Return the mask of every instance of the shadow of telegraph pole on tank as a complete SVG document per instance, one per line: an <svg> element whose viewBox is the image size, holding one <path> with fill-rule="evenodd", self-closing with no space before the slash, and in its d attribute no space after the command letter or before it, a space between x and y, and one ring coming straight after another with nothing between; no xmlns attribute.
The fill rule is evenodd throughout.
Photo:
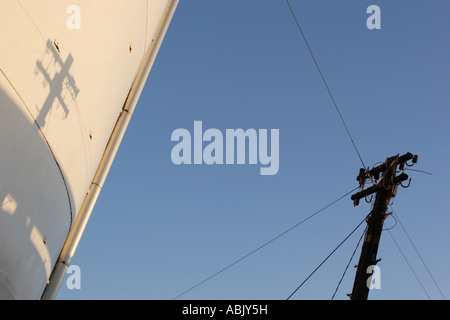
<svg viewBox="0 0 450 320"><path fill-rule="evenodd" d="M55 100L57 100L63 109L63 119L67 118L69 113L69 109L64 100L67 93L70 93L72 99L76 98L79 92L79 89L76 85L74 77L70 75L69 70L73 63L73 57L70 53L64 62L61 58L59 46L55 39L53 43L49 40L47 40L45 53L51 53L50 60L45 56L40 60L36 61L36 65L37 69L35 73L39 72L44 76L43 87L49 86L50 91L40 110L36 120L40 127L44 127L47 116L50 111ZM54 69L53 78L51 74L53 70L50 69Z"/></svg>

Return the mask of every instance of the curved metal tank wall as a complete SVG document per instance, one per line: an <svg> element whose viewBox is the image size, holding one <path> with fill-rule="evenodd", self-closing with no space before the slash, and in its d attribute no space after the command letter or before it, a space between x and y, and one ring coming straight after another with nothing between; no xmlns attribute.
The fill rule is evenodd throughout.
<svg viewBox="0 0 450 320"><path fill-rule="evenodd" d="M0 299L39 299L44 289L68 232L84 199L144 54L150 44L162 17L168 0L38 0L3 0L0 5L0 290Z"/></svg>

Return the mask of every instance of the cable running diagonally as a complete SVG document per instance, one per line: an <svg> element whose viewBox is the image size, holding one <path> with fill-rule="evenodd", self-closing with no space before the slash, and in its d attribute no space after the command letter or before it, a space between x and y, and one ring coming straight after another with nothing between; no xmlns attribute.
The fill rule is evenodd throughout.
<svg viewBox="0 0 450 320"><path fill-rule="evenodd" d="M358 186L350 191L331 202L315 212L296 224L286 230L273 238L237 260L225 267L188 289L171 299L175 300L194 289L211 279L225 271L255 253L286 234L299 226L305 222L318 214L331 206L347 196L359 188Z"/></svg>
<svg viewBox="0 0 450 320"><path fill-rule="evenodd" d="M437 283L431 272L425 262L412 240L398 216L391 206L392 211L394 215L399 223L401 227L405 233L410 242L420 259L422 263L426 269L429 275L445 301L446 299L441 289Z"/></svg>
<svg viewBox="0 0 450 320"><path fill-rule="evenodd" d="M397 242L390 231L391 230L387 230L389 234L397 248L400 252L405 261L414 275L416 279L419 283L421 287L427 296L430 301L431 299L427 291L418 277L416 273L409 262L405 255L399 246Z"/></svg>
<svg viewBox="0 0 450 320"><path fill-rule="evenodd" d="M290 294L286 300L288 300L295 294L318 269L322 266L347 239L366 221L367 215L351 232L332 252L321 262L305 280Z"/></svg>
<svg viewBox="0 0 450 320"><path fill-rule="evenodd" d="M297 18L288 0L285 0L293 17L310 54L321 77L324 84L333 103L337 112L346 131L357 154L364 168L366 168L363 160L361 155L345 122L337 104L333 95L318 64L318 63L306 38L301 27Z"/></svg>
<svg viewBox="0 0 450 320"><path fill-rule="evenodd" d="M367 231L367 227L366 227L357 243L357 244L348 262L347 266L346 266L342 275L336 288L331 300L334 300L334 298L337 292L344 277L347 271L359 246L361 241L365 235Z"/></svg>

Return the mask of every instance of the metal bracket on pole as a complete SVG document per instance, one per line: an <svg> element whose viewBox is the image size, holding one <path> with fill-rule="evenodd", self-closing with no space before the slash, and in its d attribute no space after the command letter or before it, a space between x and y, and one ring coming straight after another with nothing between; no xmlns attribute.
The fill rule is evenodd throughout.
<svg viewBox="0 0 450 320"><path fill-rule="evenodd" d="M405 169L405 166L411 166L418 162L418 156L407 153L401 156L394 156L387 159L386 158L386 162L369 170L361 168L358 175L356 179L359 182L360 186L363 190L351 196L351 198L354 202L354 206L358 206L360 199L377 192L381 187L389 186L390 185L397 186L409 178L408 175L402 172L401 174L397 176L393 175L391 181L384 181L383 179L379 180L380 174L389 169L388 162L392 168L398 166L401 171ZM371 180L373 184L370 188L364 189L365 184L367 180ZM411 165L407 163L408 160L413 160Z"/></svg>

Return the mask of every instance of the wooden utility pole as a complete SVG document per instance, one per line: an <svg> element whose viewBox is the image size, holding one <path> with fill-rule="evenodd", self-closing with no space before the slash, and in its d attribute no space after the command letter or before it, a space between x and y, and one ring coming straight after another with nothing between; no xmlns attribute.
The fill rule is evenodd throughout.
<svg viewBox="0 0 450 320"><path fill-rule="evenodd" d="M385 163L370 170L361 169L357 178L363 190L351 196L355 206L359 205L359 200L372 194L376 193L375 201L372 210L368 216L367 223L367 229L356 273L353 289L349 299L354 300L367 300L369 292L370 283L368 280L371 275L368 272L370 266L374 266L379 260L376 258L384 221L388 214L386 213L391 198L396 196L397 186L409 178L403 171L400 175L396 176L397 170L404 171L405 165L410 166L414 165L417 161L417 155L413 156L410 152L402 156L394 156L386 159ZM372 181L373 186L364 190L365 183L368 179ZM412 159L413 164L409 165L407 161ZM378 178L382 174L381 180Z"/></svg>

